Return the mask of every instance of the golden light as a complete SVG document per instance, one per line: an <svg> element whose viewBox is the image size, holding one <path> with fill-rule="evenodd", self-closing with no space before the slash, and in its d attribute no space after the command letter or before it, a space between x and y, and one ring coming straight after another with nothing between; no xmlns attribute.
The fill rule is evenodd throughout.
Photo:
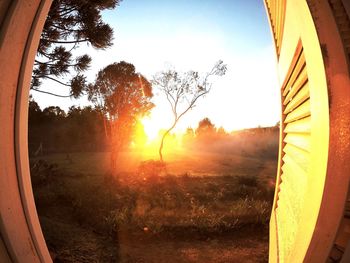
<svg viewBox="0 0 350 263"><path fill-rule="evenodd" d="M147 116L142 119L141 122L143 126L145 134L146 134L147 138L147 143L150 143L156 141L157 138L161 129L161 128L158 121L154 118L152 118L152 114L151 116Z"/></svg>
<svg viewBox="0 0 350 263"><path fill-rule="evenodd" d="M155 138L151 137L152 133L149 133L149 128L148 129L148 134L145 127L151 127L149 125L145 126L144 124L144 120L140 119L137 123L134 131L134 135L133 140L131 146L134 151L132 158L135 158L141 160L157 157L157 150L156 146L159 144L156 142Z"/></svg>
<svg viewBox="0 0 350 263"><path fill-rule="evenodd" d="M148 137L144 129L144 127L141 121L138 121L135 128L135 136L133 140L133 144L134 143L136 147L140 148L145 146L148 141Z"/></svg>
<svg viewBox="0 0 350 263"><path fill-rule="evenodd" d="M134 152L135 157L137 155L139 159L143 160L148 159L155 159L159 158L159 148L162 136L166 130L160 125L164 124L163 119L164 115L160 117L152 114L139 120L136 126L132 147L135 151ZM174 131L170 133L165 140L165 146L162 153L166 154L168 159L173 158L175 154L182 150L182 139L183 133Z"/></svg>

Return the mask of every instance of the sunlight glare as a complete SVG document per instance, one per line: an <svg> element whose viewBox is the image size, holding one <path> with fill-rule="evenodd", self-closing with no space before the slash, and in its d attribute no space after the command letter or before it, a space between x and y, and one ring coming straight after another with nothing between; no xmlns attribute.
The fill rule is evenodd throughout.
<svg viewBox="0 0 350 263"><path fill-rule="evenodd" d="M159 125L159 121L158 121L154 118L151 117L153 116L147 116L142 119L141 122L143 124L145 133L146 133L147 139L147 143L150 143L156 140L159 134L159 132L161 128Z"/></svg>

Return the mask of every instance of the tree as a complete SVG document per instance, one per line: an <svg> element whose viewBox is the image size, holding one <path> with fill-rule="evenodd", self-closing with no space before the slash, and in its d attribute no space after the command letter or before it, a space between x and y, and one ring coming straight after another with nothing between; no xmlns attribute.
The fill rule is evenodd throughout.
<svg viewBox="0 0 350 263"><path fill-rule="evenodd" d="M206 136L215 134L216 130L215 126L211 121L209 118L203 118L198 124L198 126L196 130L196 135L199 137L204 137Z"/></svg>
<svg viewBox="0 0 350 263"><path fill-rule="evenodd" d="M90 150L103 149L105 145L105 141L103 127L103 117L98 109L88 106L83 108L71 106L68 111L66 119L64 123L65 127L64 133L67 138L67 148L71 148L68 146L72 146L79 150Z"/></svg>
<svg viewBox="0 0 350 263"><path fill-rule="evenodd" d="M36 124L40 122L42 119L42 111L40 107L35 100L34 100L31 96L29 100L28 115L28 120L29 126L32 124Z"/></svg>
<svg viewBox="0 0 350 263"><path fill-rule="evenodd" d="M113 29L107 24L103 22L100 13L106 9L113 9L119 4L120 0L96 0L92 1L84 0L54 0L49 11L42 33L32 74L31 89L37 91L62 97L68 97L72 96L76 98L80 96L87 84L86 79L82 72L88 69L92 58L87 54L76 56L73 55L73 50L77 49L83 42L98 49L104 49L112 45L113 35ZM58 94L40 90L39 88L43 79L48 79L65 86L70 87L70 94L66 96L56 95ZM70 73L72 78L67 82L63 81L61 78Z"/></svg>
<svg viewBox="0 0 350 263"><path fill-rule="evenodd" d="M176 126L179 120L190 110L194 108L199 98L209 93L212 86L210 78L214 76L223 76L226 72L227 67L222 61L218 61L208 73L201 75L195 71L189 71L182 74L172 69L167 70L154 75L152 83L160 89L164 94L171 107L173 115L173 123L169 129L165 131L162 137L159 149L160 160L163 161L163 157L162 152L165 138Z"/></svg>
<svg viewBox="0 0 350 263"><path fill-rule="evenodd" d="M221 126L217 129L217 134L220 136L224 136L228 135L228 134L224 128L225 127Z"/></svg>
<svg viewBox="0 0 350 263"><path fill-rule="evenodd" d="M135 71L135 67L131 64L123 61L111 64L99 71L94 84L89 85L88 92L88 97L104 114L109 123L105 126L109 131L110 137L109 137L112 147L111 159L112 169L115 167L120 150L130 142L134 128L138 119L146 115L154 105L150 101L152 95L152 85L145 77Z"/></svg>
<svg viewBox="0 0 350 263"><path fill-rule="evenodd" d="M46 108L45 108L42 113L45 118L49 120L56 119L61 119L65 117L66 115L64 111L58 106L50 106Z"/></svg>
<svg viewBox="0 0 350 263"><path fill-rule="evenodd" d="M48 152L52 150L56 152L88 151L101 150L105 148L103 128L103 122L100 111L90 106L82 108L74 106L70 107L67 113L58 107L51 106L41 110L37 103L32 98L29 103L28 137L30 154L34 153L41 144L41 148Z"/></svg>

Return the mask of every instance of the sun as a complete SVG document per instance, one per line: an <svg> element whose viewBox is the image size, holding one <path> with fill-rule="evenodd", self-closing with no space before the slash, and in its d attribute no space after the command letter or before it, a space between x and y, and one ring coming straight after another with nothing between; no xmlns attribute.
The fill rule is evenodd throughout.
<svg viewBox="0 0 350 263"><path fill-rule="evenodd" d="M152 142L156 140L159 135L159 134L161 127L159 126L159 122L150 116L147 116L143 118L142 117L141 122L144 128L144 132L146 133L147 139L148 142Z"/></svg>

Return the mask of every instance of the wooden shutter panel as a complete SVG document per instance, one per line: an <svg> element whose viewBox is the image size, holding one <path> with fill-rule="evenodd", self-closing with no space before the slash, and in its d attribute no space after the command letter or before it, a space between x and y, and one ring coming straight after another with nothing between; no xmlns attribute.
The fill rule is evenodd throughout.
<svg viewBox="0 0 350 263"><path fill-rule="evenodd" d="M272 28L275 43L277 55L281 54L280 53L282 39L283 33L283 29L285 14L286 4L286 0L266 0L266 4L267 10L269 14L271 25L271 30Z"/></svg>
<svg viewBox="0 0 350 263"><path fill-rule="evenodd" d="M346 255L350 253L350 218L348 218L350 169L350 107L349 48L350 34L349 5L345 6L343 0L265 0L265 5L276 50L278 75L281 89L281 110L279 163L274 200L270 223L270 262L288 262L292 263L305 262L350 262Z"/></svg>
<svg viewBox="0 0 350 263"><path fill-rule="evenodd" d="M275 208L277 228L279 253L279 256L282 262L290 257L293 250L293 245L295 241L299 225L301 224L301 212L308 176L308 163L310 159L311 114L310 107L310 94L308 85L307 68L301 42L299 42L296 51L295 58L291 65L281 90L282 112L282 121L281 125L283 140L283 146L281 154L281 166L280 177L276 199L277 204ZM283 226L289 226L285 229Z"/></svg>

